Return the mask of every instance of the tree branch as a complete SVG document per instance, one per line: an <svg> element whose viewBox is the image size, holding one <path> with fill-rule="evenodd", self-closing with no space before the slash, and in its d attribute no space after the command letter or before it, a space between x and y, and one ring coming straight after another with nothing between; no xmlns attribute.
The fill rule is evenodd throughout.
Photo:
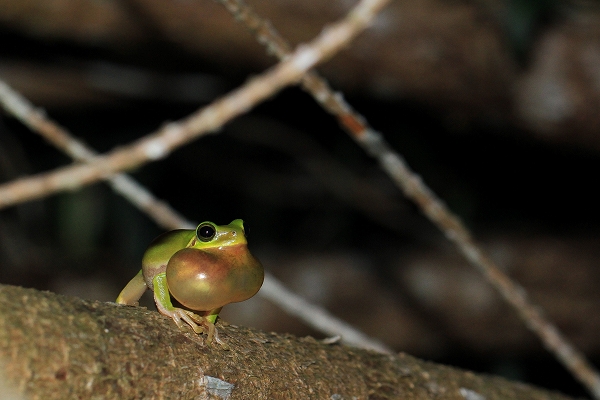
<svg viewBox="0 0 600 400"><path fill-rule="evenodd" d="M0 285L0 357L7 380L22 394L33 399L100 398L261 399L265 398L306 399L310 398L329 399L398 399L402 398L427 399L438 396L448 399L466 399L493 398L565 400L569 397L495 377L485 376L419 360L404 354L391 356L331 343L320 342L310 337L303 338L265 333L220 322L217 327L229 350L215 345L205 346L199 336L190 331L180 331L171 320L157 313L140 308L78 299L29 289Z"/></svg>
<svg viewBox="0 0 600 400"><path fill-rule="evenodd" d="M324 29L318 37L307 45L300 45L294 54L268 71L250 80L246 84L208 106L201 109L179 122L170 123L157 131L125 147L113 151L106 155L96 157L86 164L60 168L56 171L22 179L0 186L0 209L17 203L42 197L54 192L72 189L106 178L115 173L138 167L144 163L164 158L175 149L200 136L214 132L230 120L246 112L255 105L271 96L284 87L300 80L303 74L318 63L326 60L346 45L371 22L377 13L389 0L362 0L348 14L343 20Z"/></svg>

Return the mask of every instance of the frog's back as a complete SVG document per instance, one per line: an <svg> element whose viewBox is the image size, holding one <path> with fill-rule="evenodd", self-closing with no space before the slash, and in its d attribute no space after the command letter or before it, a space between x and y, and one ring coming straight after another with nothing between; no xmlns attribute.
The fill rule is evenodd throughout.
<svg viewBox="0 0 600 400"><path fill-rule="evenodd" d="M188 246L195 236L195 230L179 229L164 233L153 240L144 254L142 260L142 268L145 281L151 286L152 279L157 273L164 272L169 259L178 251Z"/></svg>

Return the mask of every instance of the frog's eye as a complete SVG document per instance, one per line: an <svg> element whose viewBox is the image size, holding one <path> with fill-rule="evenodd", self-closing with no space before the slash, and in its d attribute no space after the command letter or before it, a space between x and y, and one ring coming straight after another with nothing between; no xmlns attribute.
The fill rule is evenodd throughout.
<svg viewBox="0 0 600 400"><path fill-rule="evenodd" d="M214 238L216 234L216 231L215 226L209 223L201 223L196 230L196 235L200 241L204 242L208 242Z"/></svg>

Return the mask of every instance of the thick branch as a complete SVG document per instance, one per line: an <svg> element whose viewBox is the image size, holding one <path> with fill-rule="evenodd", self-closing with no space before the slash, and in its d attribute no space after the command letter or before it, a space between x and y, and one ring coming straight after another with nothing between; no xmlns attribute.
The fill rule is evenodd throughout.
<svg viewBox="0 0 600 400"><path fill-rule="evenodd" d="M10 286L0 286L0 355L8 382L31 398L57 399L72 398L215 398L218 389L222 398L230 391L230 399L284 398L288 399L327 398L428 399L436 395L449 399L482 398L530 399L534 398L563 399L567 397L493 377L483 376L419 360L404 354L393 356L332 344L322 343L313 339L264 333L223 323L218 324L220 333L230 349L203 345L198 336L190 332L182 332L168 319L153 311L108 303L94 302Z"/></svg>

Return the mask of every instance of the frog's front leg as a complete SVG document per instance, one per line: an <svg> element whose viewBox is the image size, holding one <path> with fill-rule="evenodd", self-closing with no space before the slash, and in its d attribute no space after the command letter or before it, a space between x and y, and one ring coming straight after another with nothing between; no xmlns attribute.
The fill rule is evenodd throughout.
<svg viewBox="0 0 600 400"><path fill-rule="evenodd" d="M178 327L183 328L181 320L185 321L198 334L204 332L204 329L197 323L202 323L203 318L190 311L175 307L172 304L167 284L166 273L162 272L155 275L153 281L154 298L157 306L158 311L162 314L172 318Z"/></svg>

